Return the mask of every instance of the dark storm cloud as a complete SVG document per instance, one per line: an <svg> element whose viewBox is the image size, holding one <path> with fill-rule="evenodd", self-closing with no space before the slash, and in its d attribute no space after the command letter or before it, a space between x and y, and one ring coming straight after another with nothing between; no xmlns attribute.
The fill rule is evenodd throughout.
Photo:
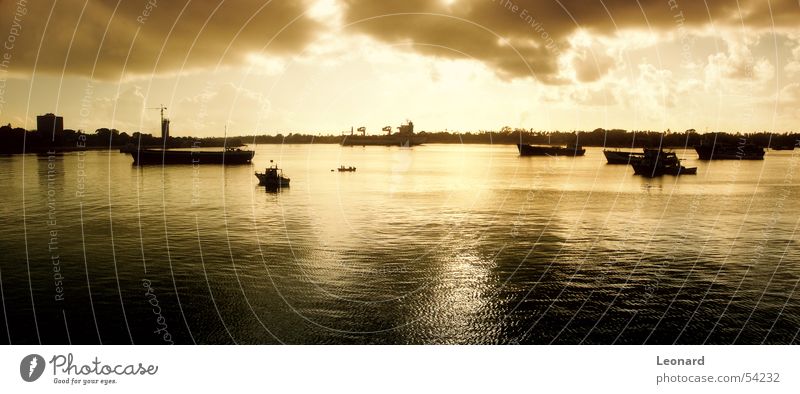
<svg viewBox="0 0 800 394"><path fill-rule="evenodd" d="M325 25L303 15L311 1L186 0L180 1L152 0L68 0L54 1L0 0L0 42L5 35L12 40L10 49L2 48L3 71L29 75L34 71L42 72L90 75L96 61L95 78L119 78L123 69L129 74L167 73L215 66L221 58L223 64L241 64L248 53L260 51L267 44L267 54L286 55L299 54ZM751 27L761 29L791 29L800 18L800 7L796 0L709 0L705 1L683 0L537 0L339 0L344 9L344 23L352 23L341 34L360 33L422 54L452 58L473 58L484 63L502 77L512 78L532 76L549 83L566 83L559 76L558 57L572 49L568 39L579 27L594 36L612 36L619 30L631 29L680 34L682 29L710 26L716 29ZM597 80L613 68L612 62L601 54L585 53L572 62L578 79L583 82Z"/></svg>
<svg viewBox="0 0 800 394"><path fill-rule="evenodd" d="M591 35L610 36L621 30L633 30L653 31L659 34L673 32L679 34L686 29L709 26L716 28L739 28L743 25L756 28L793 28L800 19L800 7L796 0L771 1L771 11L767 1L757 0L724 1L654 0L606 0L602 1L586 0L535 1L531 0L458 0L450 2L433 0L397 0L383 1L361 0L343 0L346 6L345 18L351 29L385 42L406 44L409 49L425 54L455 58L467 56L476 58L495 70L499 75L509 77L522 77L534 75L545 82L559 83L557 57L570 48L569 37L579 28ZM604 60L594 71L578 70L580 80L586 81L598 78L611 67Z"/></svg>
<svg viewBox="0 0 800 394"><path fill-rule="evenodd" d="M36 63L36 72L60 72L66 63L66 74L90 75L96 60L95 78L118 78L123 69L132 74L175 72L185 65L187 69L215 66L222 58L222 64L239 64L248 53L260 51L267 44L266 52L274 54L296 53L315 36L316 23L303 15L306 5L299 1L248 1L244 0L210 1L123 0L118 2L107 0L95 1L63 0L55 3L51 1L0 0L0 34L4 35L13 28L18 32L11 49L4 49L10 58L6 63L8 71L19 74L31 74Z"/></svg>

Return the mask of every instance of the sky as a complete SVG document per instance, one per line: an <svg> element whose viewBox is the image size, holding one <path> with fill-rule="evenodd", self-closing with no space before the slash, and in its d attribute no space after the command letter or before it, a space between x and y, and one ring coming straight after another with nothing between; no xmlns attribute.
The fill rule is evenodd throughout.
<svg viewBox="0 0 800 394"><path fill-rule="evenodd" d="M298 1L186 0L62 0L56 1L0 0L0 123L34 129L36 115L52 112L64 117L65 128L92 131L101 127L158 134L159 106L166 105L172 135L198 137L289 133L336 134L365 125L369 134L380 134L381 127L414 120L416 131L482 131L507 127L540 130L574 130L613 129L670 131L787 132L800 130L800 0L600 0L382 0L302 0Z"/></svg>

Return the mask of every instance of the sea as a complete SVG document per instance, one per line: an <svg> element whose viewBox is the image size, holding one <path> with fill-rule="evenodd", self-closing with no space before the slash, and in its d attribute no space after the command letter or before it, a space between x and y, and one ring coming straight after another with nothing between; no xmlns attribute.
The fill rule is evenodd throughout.
<svg viewBox="0 0 800 394"><path fill-rule="evenodd" d="M520 157L514 145L428 144L411 148L309 144L250 146L257 151L252 165L229 166L211 165L133 166L131 156L108 150L0 157L0 343L27 344L797 344L800 327L800 253L797 230L800 217L800 151L768 151L763 161L699 161L692 148L675 150L685 166L698 168L697 174L649 179L634 175L631 166L606 164L601 148L588 148L584 157ZM258 186L254 173L275 164L291 179L290 187L274 191ZM357 167L355 172L335 172L340 165Z"/></svg>

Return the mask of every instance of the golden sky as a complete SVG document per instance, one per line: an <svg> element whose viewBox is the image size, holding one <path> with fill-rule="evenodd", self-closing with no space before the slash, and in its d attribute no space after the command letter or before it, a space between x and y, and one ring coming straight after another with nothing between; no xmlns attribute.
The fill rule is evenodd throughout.
<svg viewBox="0 0 800 394"><path fill-rule="evenodd" d="M179 0L68 0L52 1L0 0L0 123L35 129L35 115L51 112L64 116L65 128L92 130L101 127L157 133L158 111L146 108L166 105L174 136L221 136L227 123L229 136L299 132L329 134L364 125L372 135L412 118L418 130L497 130L504 126L550 130L591 130L599 127L647 130L798 131L800 115L800 0L638 0L527 0L309 0L305 1Z"/></svg>

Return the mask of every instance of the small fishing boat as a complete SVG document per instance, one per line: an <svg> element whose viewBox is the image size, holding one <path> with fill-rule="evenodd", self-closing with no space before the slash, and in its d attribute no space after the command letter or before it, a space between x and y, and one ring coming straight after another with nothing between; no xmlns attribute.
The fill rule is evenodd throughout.
<svg viewBox="0 0 800 394"><path fill-rule="evenodd" d="M645 155L640 152L635 152L616 150L610 150L604 149L603 152L607 160L607 164L622 164L626 165L632 162L640 160Z"/></svg>
<svg viewBox="0 0 800 394"><path fill-rule="evenodd" d="M259 185L264 186L268 188L280 188L289 187L290 178L283 176L283 171L273 164L269 167L267 167L264 173L255 172L255 176L259 179Z"/></svg>
<svg viewBox="0 0 800 394"><path fill-rule="evenodd" d="M580 145L556 146L530 145L528 144L517 144L520 156L582 156L585 154L585 150Z"/></svg>
<svg viewBox="0 0 800 394"><path fill-rule="evenodd" d="M694 175L698 172L696 167L688 168L681 165L677 155L673 152L666 152L661 149L645 149L643 156L640 160L630 163L634 170L634 174L652 178L664 175Z"/></svg>
<svg viewBox="0 0 800 394"><path fill-rule="evenodd" d="M354 172L356 171L356 167L350 166L347 167L341 166L336 170L339 172Z"/></svg>

